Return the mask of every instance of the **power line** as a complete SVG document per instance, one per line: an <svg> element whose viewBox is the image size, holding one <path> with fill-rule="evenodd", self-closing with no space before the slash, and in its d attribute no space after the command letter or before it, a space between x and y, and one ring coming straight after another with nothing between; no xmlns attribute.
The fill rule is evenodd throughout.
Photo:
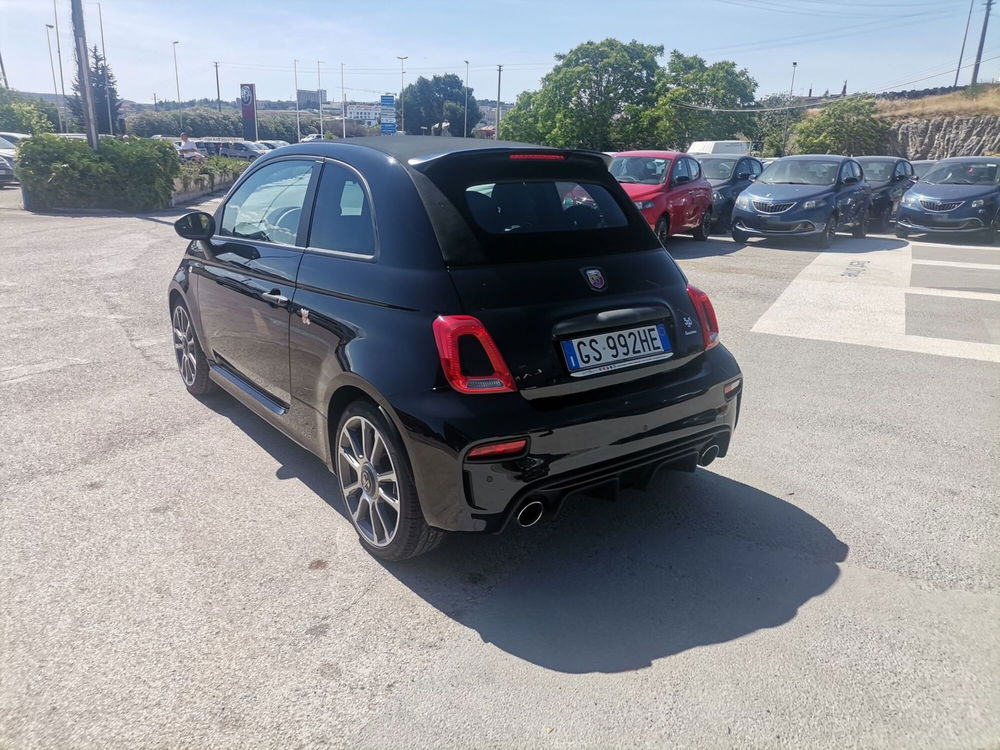
<svg viewBox="0 0 1000 750"><path fill-rule="evenodd" d="M715 113L753 113L779 111L785 111L793 109L799 109L818 108L837 101L868 96L937 77L955 71L951 69L941 73L896 84L872 91L862 92L844 97L838 97L830 101L802 103L798 104L774 107L732 109L734 108L719 108L676 101L676 105L684 108ZM1000 59L1000 55L983 59L982 62L988 62L993 60ZM976 63L971 63L962 67L971 67Z"/></svg>

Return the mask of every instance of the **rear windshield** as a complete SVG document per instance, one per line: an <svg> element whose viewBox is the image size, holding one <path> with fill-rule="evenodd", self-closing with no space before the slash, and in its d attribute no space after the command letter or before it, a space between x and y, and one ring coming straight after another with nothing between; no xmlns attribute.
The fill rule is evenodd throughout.
<svg viewBox="0 0 1000 750"><path fill-rule="evenodd" d="M862 163L863 173L868 181L886 182L890 180L896 162L888 161L867 161Z"/></svg>
<svg viewBox="0 0 1000 750"><path fill-rule="evenodd" d="M443 258L451 265L471 265L581 258L656 249L660 247L651 230L602 162L590 156L568 156L565 161L512 163L506 152L462 155L423 172L433 185L423 189L426 205L440 243ZM434 192L446 199L445 204L433 196Z"/></svg>
<svg viewBox="0 0 1000 750"><path fill-rule="evenodd" d="M580 184L575 182L539 181L522 181L481 184L468 187L465 192L465 199L473 219L479 228L491 234L516 234L546 232L574 232L627 226L628 222L622 210L604 187L596 184Z"/></svg>

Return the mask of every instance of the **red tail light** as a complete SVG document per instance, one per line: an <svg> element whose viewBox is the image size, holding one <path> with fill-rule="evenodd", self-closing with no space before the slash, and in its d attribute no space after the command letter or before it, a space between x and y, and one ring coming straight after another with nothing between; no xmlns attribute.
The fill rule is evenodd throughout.
<svg viewBox="0 0 1000 750"><path fill-rule="evenodd" d="M525 450L528 442L526 438L515 440L478 446L469 451L468 458L497 458L519 454Z"/></svg>
<svg viewBox="0 0 1000 750"><path fill-rule="evenodd" d="M481 322L476 317L457 315L455 316L440 316L434 321L433 331L443 371L452 388L461 393L499 393L516 391L511 373L493 340ZM462 336L471 336L478 340L486 354L493 369L492 374L471 376L463 373L459 347L459 342Z"/></svg>
<svg viewBox="0 0 1000 750"><path fill-rule="evenodd" d="M714 308L707 294L688 284L687 291L690 299L694 307L702 329L705 349L710 349L719 343L719 326Z"/></svg>
<svg viewBox="0 0 1000 750"><path fill-rule="evenodd" d="M565 160L566 156L562 154L538 153L515 153L509 155L509 160L523 160L546 161L557 161Z"/></svg>

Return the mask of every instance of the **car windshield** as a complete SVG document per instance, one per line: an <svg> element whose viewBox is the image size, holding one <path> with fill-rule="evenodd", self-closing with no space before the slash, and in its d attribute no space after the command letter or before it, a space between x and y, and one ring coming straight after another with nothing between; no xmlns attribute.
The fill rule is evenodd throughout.
<svg viewBox="0 0 1000 750"><path fill-rule="evenodd" d="M705 178L712 180L725 180L731 177L737 163L737 159L714 159L705 158L699 159Z"/></svg>
<svg viewBox="0 0 1000 750"><path fill-rule="evenodd" d="M998 183L998 173L1000 173L1000 160L990 159L976 162L958 161L947 161L939 162L922 177L923 182L937 184L992 185Z"/></svg>
<svg viewBox="0 0 1000 750"><path fill-rule="evenodd" d="M925 174L935 165L935 162L925 162L923 163L913 163L913 168L915 176L919 179L922 179Z"/></svg>
<svg viewBox="0 0 1000 750"><path fill-rule="evenodd" d="M610 169L611 174L621 183L661 184L664 180L669 167L669 160L663 158L634 156L621 156L613 159Z"/></svg>
<svg viewBox="0 0 1000 750"><path fill-rule="evenodd" d="M15 149L15 144L5 138L0 137L0 149L11 149L11 150Z"/></svg>
<svg viewBox="0 0 1000 750"><path fill-rule="evenodd" d="M894 167L895 162L888 161L867 161L862 163L863 172L866 179L872 181L885 182L890 180Z"/></svg>
<svg viewBox="0 0 1000 750"><path fill-rule="evenodd" d="M768 184L833 185L836 181L841 161L821 159L782 159L767 166L756 182Z"/></svg>

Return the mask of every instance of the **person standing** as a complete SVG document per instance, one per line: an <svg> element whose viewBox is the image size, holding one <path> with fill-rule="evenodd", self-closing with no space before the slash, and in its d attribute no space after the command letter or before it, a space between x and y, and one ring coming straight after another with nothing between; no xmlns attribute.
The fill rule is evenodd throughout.
<svg viewBox="0 0 1000 750"><path fill-rule="evenodd" d="M195 143L190 141L186 132L180 133L180 143L179 150L181 158L186 159L193 159L197 161L204 159L204 155L199 151Z"/></svg>

